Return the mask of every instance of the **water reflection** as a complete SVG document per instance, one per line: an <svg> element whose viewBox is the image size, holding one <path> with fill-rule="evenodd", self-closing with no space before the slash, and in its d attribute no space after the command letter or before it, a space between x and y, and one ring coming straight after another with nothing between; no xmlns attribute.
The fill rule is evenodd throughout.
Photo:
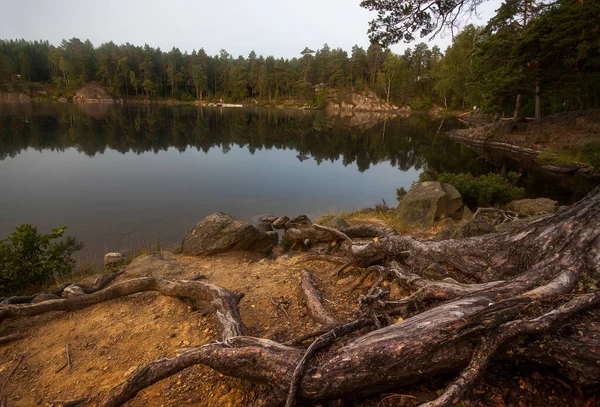
<svg viewBox="0 0 600 407"><path fill-rule="evenodd" d="M6 236L20 223L32 223L43 232L62 224L86 244L85 255L101 256L105 251L130 249L160 241L164 246L179 242L186 230L205 215L221 210L248 221L267 213L294 215L304 213L314 217L326 212L349 210L373 205L383 199L394 206L396 187L408 188L425 166L441 171L484 173L494 169L474 152L445 138L442 133L457 123L423 115L404 117L376 115L326 115L321 112L254 109L223 110L185 106L27 104L0 106L0 236Z"/></svg>
<svg viewBox="0 0 600 407"><path fill-rule="evenodd" d="M456 121L446 120L440 129L441 118L433 119L426 115L412 115L404 117L381 113L326 115L322 112L308 111L253 109L225 109L131 105L86 104L76 105L41 104L21 105L0 104L0 159L13 158L25 149L61 151L72 147L89 156L105 153L106 148L124 153L160 152L172 147L182 152L191 147L205 153L217 146L225 154L234 146L246 148L250 154L263 149L290 149L296 151L299 161L312 158L317 162L342 160L344 165L356 163L360 172L365 172L373 164L388 162L402 170L413 168L420 169L426 165L440 171L457 171L480 172L486 169L473 153L442 136L444 130L456 127Z"/></svg>

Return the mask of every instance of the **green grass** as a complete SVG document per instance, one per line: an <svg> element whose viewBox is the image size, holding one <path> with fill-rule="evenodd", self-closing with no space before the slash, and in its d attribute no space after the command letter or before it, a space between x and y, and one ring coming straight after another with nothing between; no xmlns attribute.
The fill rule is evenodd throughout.
<svg viewBox="0 0 600 407"><path fill-rule="evenodd" d="M569 165L575 163L584 163L592 166L597 169L600 169L600 142L589 142L575 148L561 149L550 149L539 154L538 159L544 163Z"/></svg>

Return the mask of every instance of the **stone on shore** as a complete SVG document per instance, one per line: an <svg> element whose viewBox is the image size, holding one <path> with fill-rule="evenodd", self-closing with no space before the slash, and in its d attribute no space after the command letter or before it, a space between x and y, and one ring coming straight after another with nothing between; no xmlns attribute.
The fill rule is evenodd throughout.
<svg viewBox="0 0 600 407"><path fill-rule="evenodd" d="M111 252L113 253L109 253L105 254L104 259L104 266L108 266L118 264L122 262L123 260L123 254L116 252Z"/></svg>
<svg viewBox="0 0 600 407"><path fill-rule="evenodd" d="M407 227L422 229L426 229L432 227L436 221L449 217L460 219L463 215L463 204L461 196L454 186L433 181L415 183L401 201L397 208L397 216L400 222Z"/></svg>
<svg viewBox="0 0 600 407"><path fill-rule="evenodd" d="M290 218L286 216L282 216L273 221L272 224L275 229L282 229L284 228L286 223L290 220Z"/></svg>
<svg viewBox="0 0 600 407"><path fill-rule="evenodd" d="M292 228L299 229L305 228L310 226L313 224L312 223L309 218L305 215L300 215L288 221L285 225L285 229L287 230Z"/></svg>
<svg viewBox="0 0 600 407"><path fill-rule="evenodd" d="M237 250L253 251L265 255L271 252L275 244L273 238L265 233L260 231L253 226L230 215L220 212L211 215L203 219L187 232L182 244L182 252L186 255L210 255Z"/></svg>

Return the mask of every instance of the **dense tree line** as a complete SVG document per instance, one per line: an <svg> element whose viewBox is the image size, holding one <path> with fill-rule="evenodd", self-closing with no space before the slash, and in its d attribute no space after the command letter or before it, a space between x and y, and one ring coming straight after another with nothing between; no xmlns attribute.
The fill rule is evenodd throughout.
<svg viewBox="0 0 600 407"><path fill-rule="evenodd" d="M70 96L80 86L89 81L100 81L117 97L225 100L274 104L313 101L317 99L319 84L336 89L373 90L390 103L426 110L436 103L452 109L462 109L475 105L490 111L541 116L563 110L599 106L600 100L600 2L565 0L538 2L531 0L506 0L486 27L468 26L453 39L453 43L444 53L437 47L421 43L398 55L374 42L366 49L354 45L350 53L327 45L315 51L307 47L292 59L259 56L253 51L246 57L234 57L224 50L213 57L201 49L190 54L175 48L167 52L147 46L117 45L110 41L96 48L89 42L75 38L63 41L57 48L45 41L0 40L0 89L13 91L25 86L24 81L53 83L56 94ZM399 39L374 36L385 44Z"/></svg>

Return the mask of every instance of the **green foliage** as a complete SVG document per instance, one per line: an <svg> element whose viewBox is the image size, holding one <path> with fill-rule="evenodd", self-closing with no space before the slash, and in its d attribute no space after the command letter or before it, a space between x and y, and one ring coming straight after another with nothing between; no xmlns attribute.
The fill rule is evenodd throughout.
<svg viewBox="0 0 600 407"><path fill-rule="evenodd" d="M580 147L561 150L552 150L540 153L538 158L542 161L559 164L572 164L575 162L585 163L590 165L597 169L600 169L600 143L596 142L589 142Z"/></svg>
<svg viewBox="0 0 600 407"><path fill-rule="evenodd" d="M396 189L396 197L398 202L400 202L404 197L407 193L406 189L404 187L400 187Z"/></svg>
<svg viewBox="0 0 600 407"><path fill-rule="evenodd" d="M0 240L0 293L5 296L19 293L31 286L43 285L52 280L71 273L75 266L75 260L71 257L73 253L83 248L83 244L70 235L57 242L52 242L62 237L67 227L54 228L50 234L39 234L36 228L26 223L17 227L15 232L5 239Z"/></svg>
<svg viewBox="0 0 600 407"><path fill-rule="evenodd" d="M327 93L325 89L320 89L317 93L315 99L314 105L315 107L320 109L325 107L327 103Z"/></svg>
<svg viewBox="0 0 600 407"><path fill-rule="evenodd" d="M413 110L418 111L425 111L430 109L433 105L432 101L429 97L425 97L423 98L417 98L410 104L410 108Z"/></svg>
<svg viewBox="0 0 600 407"><path fill-rule="evenodd" d="M518 173L510 172L507 179L500 175L492 173L476 177L471 174L467 174L437 173L432 170L425 170L419 177L420 182L429 181L437 181L455 186L461 195L464 203L469 207L472 208L506 204L513 200L522 198L524 194L524 189L516 187L512 185L520 176Z"/></svg>

